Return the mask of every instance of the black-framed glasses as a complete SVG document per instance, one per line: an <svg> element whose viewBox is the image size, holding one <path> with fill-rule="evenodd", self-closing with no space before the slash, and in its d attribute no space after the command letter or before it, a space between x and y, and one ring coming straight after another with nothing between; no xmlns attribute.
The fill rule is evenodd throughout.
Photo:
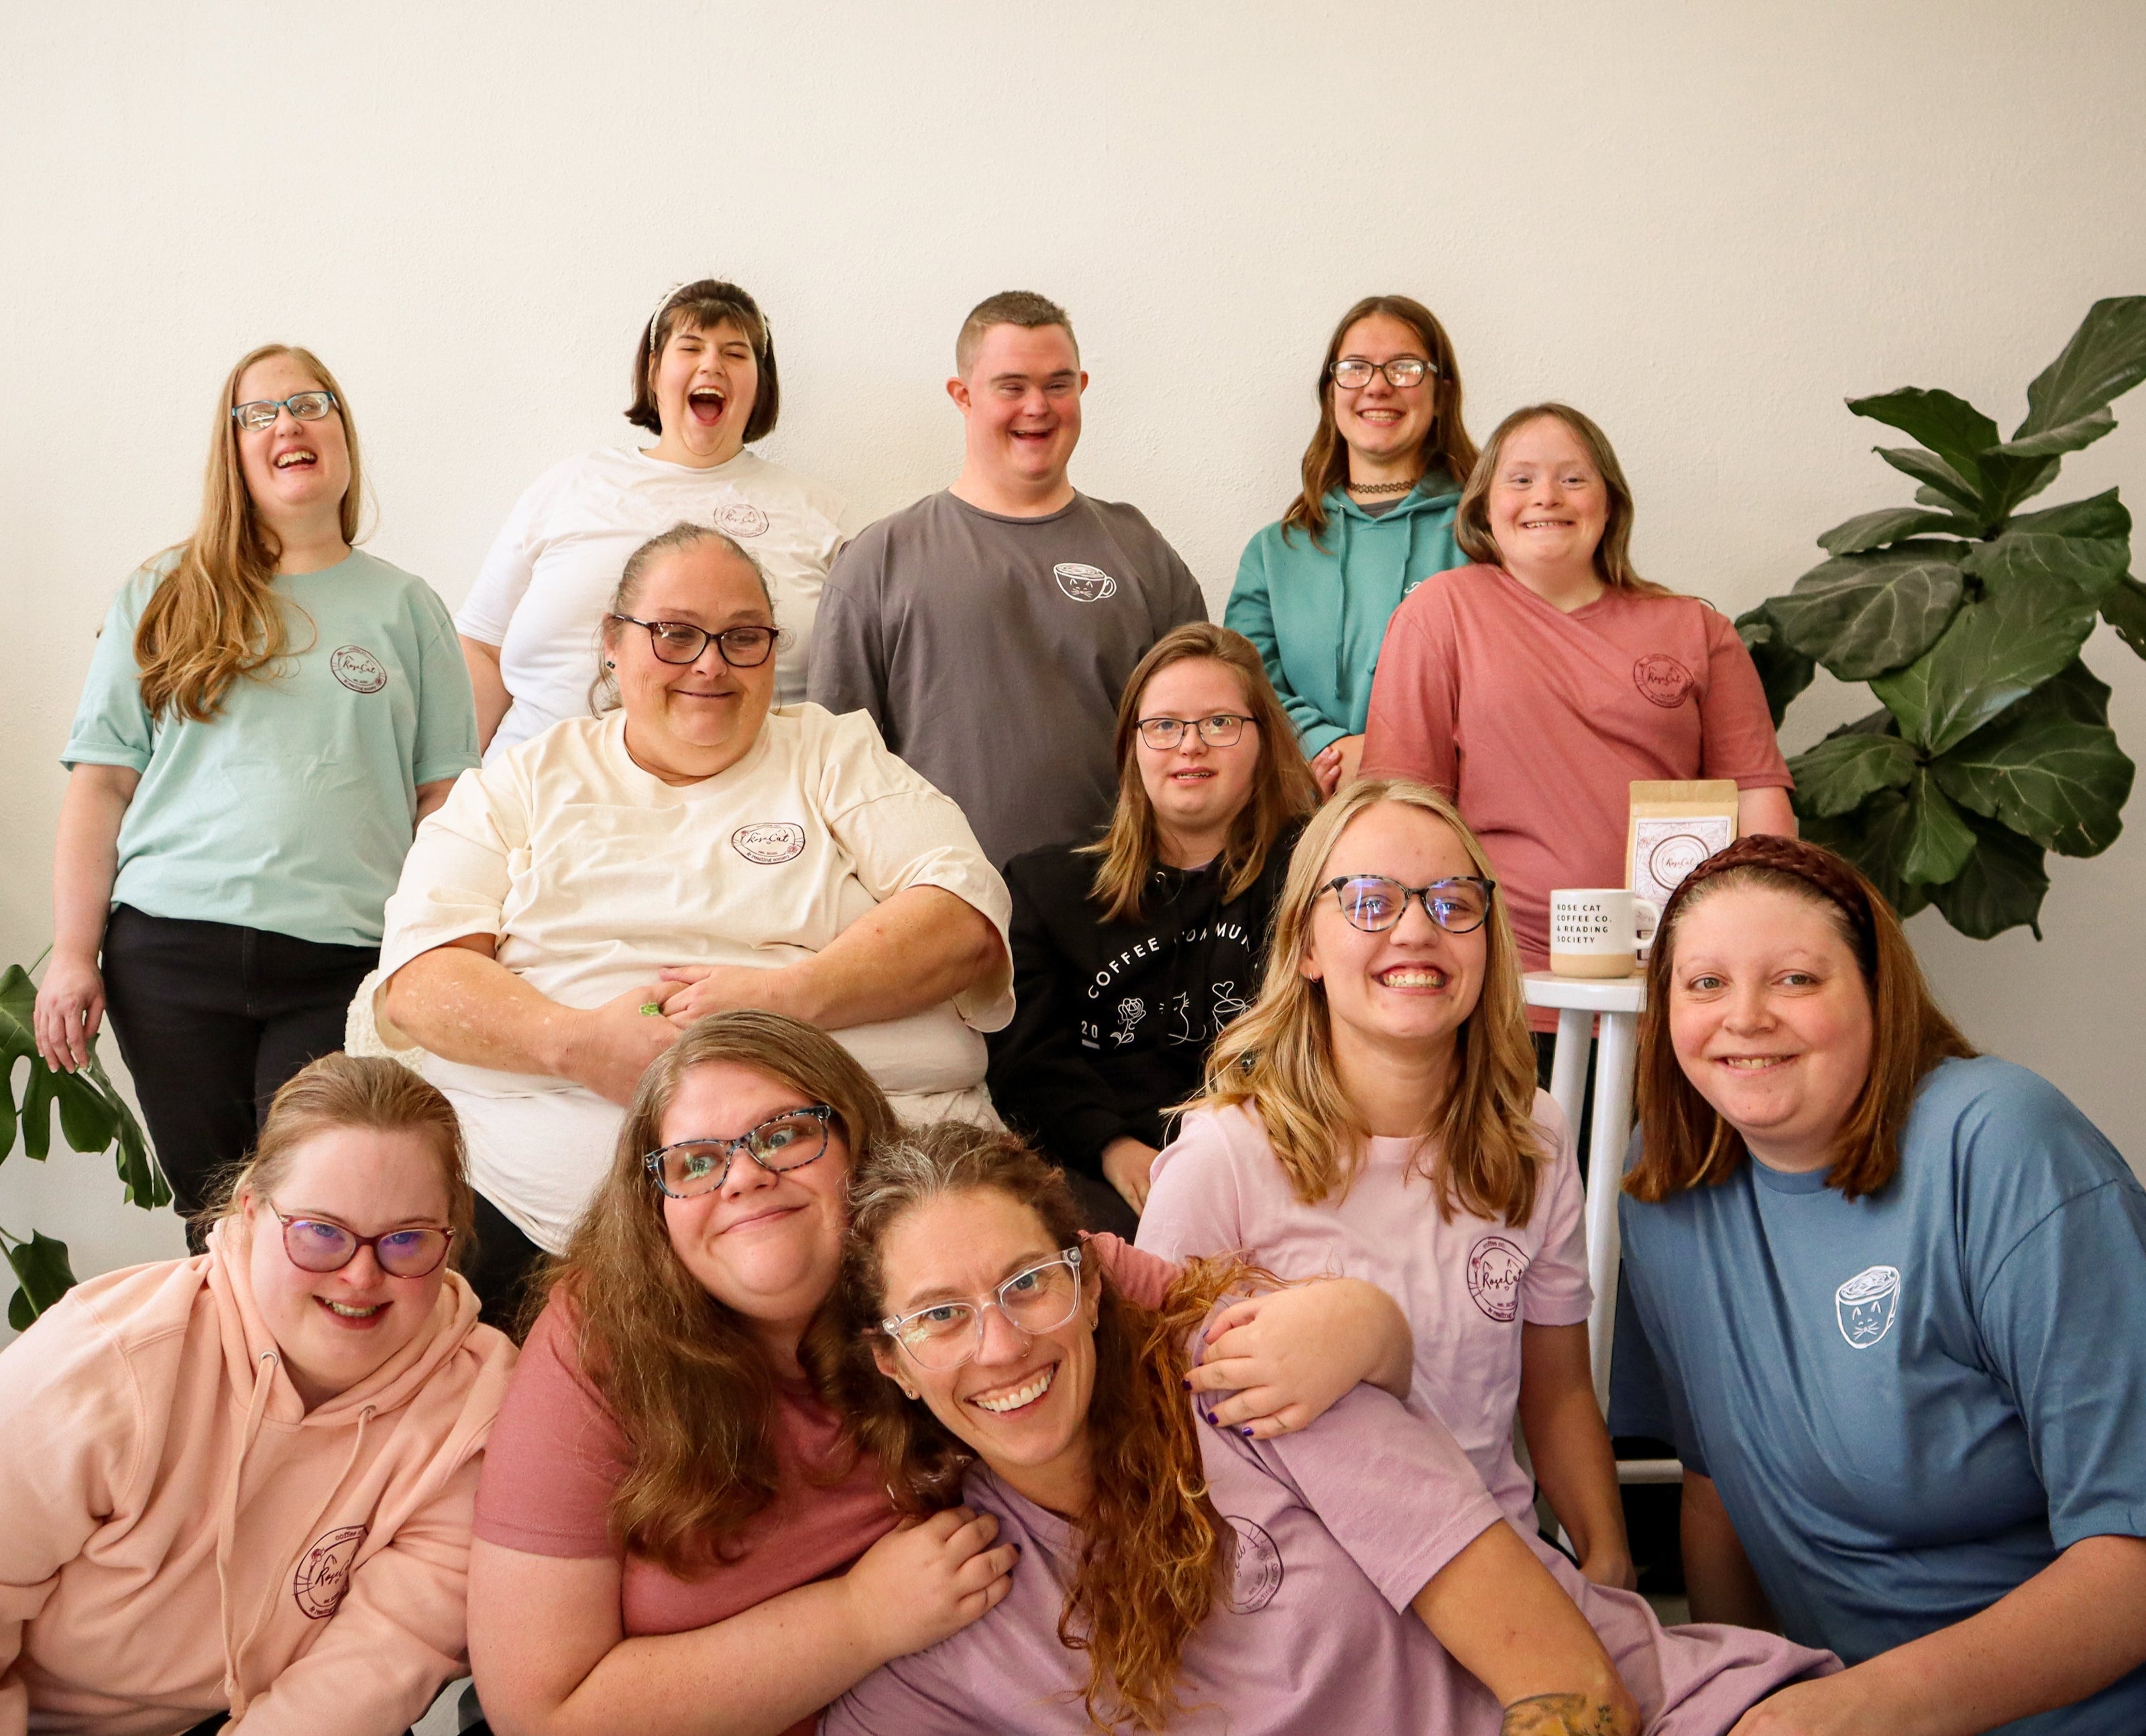
<svg viewBox="0 0 2146 1736"><path fill-rule="evenodd" d="M828 1124L833 1113L831 1105L819 1104L784 1111L735 1138L702 1138L676 1142L646 1154L643 1164L663 1194L676 1199L694 1198L718 1190L726 1180L736 1154L741 1150L763 1170L775 1174L801 1168L817 1160L826 1150Z"/></svg>
<svg viewBox="0 0 2146 1736"><path fill-rule="evenodd" d="M1361 875L1335 877L1320 889L1335 891L1343 915L1355 926L1367 932L1382 932L1395 927L1404 916L1411 897L1420 901L1430 920L1450 934L1466 934L1481 927L1489 914L1496 882L1475 875L1440 880L1422 888L1410 887L1385 875Z"/></svg>
<svg viewBox="0 0 2146 1736"><path fill-rule="evenodd" d="M434 1272L446 1259L454 1232L451 1227L423 1226L399 1230L370 1237L360 1237L347 1227L328 1220L287 1216L270 1201L268 1207L282 1225L284 1247L293 1265L310 1273L327 1274L343 1270L362 1249L371 1248L382 1271L394 1277L419 1278Z"/></svg>
<svg viewBox="0 0 2146 1736"><path fill-rule="evenodd" d="M1169 751L1179 746L1187 729L1196 729L1200 738L1210 746L1226 746L1237 743L1250 718L1240 714L1217 714L1195 720L1161 716L1138 719L1137 727L1141 741L1153 751Z"/></svg>
<svg viewBox="0 0 2146 1736"><path fill-rule="evenodd" d="M1390 384L1399 390L1415 387L1439 372L1435 366L1422 357L1403 356L1378 364L1360 357L1345 357L1333 363L1330 375L1335 384L1350 391L1367 386L1375 373L1382 373Z"/></svg>
<svg viewBox="0 0 2146 1736"><path fill-rule="evenodd" d="M986 1311L996 1305L1011 1325L1027 1337L1053 1330L1071 1319L1080 1304L1081 1249L1075 1245L1005 1280L988 1295L971 1299L943 1300L881 1322L882 1330L902 1346L920 1366L941 1373L970 1361L981 1345Z"/></svg>
<svg viewBox="0 0 2146 1736"><path fill-rule="evenodd" d="M616 613L611 618L620 622L640 626L648 631L654 656L660 661L672 665L689 665L698 661L711 641L716 644L722 661L733 668L758 667L766 661L780 636L777 627L746 625L711 632L689 622L645 621Z"/></svg>
<svg viewBox="0 0 2146 1736"><path fill-rule="evenodd" d="M293 417L301 422L319 421L337 407L337 401L332 392L322 388L296 393L282 401L254 401L235 406L230 413L241 427L249 432L260 432L273 427L280 411L287 407Z"/></svg>

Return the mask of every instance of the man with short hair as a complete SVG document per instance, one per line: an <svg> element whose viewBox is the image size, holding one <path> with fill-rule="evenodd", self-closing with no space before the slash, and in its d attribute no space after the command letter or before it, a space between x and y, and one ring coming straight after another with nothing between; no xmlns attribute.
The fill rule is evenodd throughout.
<svg viewBox="0 0 2146 1736"><path fill-rule="evenodd" d="M1082 496L1067 480L1086 379L1066 312L1039 294L1010 291L983 301L963 322L947 391L966 420L965 464L952 486L872 525L846 547L825 583L815 635L807 697L836 712L865 710L896 754L960 805L994 865L1032 847L1085 837L1110 817L1119 784L1111 744L1120 691L1145 651L1174 626L1208 617L1192 573L1136 507Z"/></svg>

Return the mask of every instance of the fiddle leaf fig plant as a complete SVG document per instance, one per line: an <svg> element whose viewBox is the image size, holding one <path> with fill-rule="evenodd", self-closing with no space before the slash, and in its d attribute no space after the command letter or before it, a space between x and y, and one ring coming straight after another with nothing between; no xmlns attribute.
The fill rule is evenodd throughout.
<svg viewBox="0 0 2146 1736"><path fill-rule="evenodd" d="M2115 489L2050 508L2019 510L2054 481L2064 458L2114 430L2113 401L2146 379L2146 296L2098 301L2059 356L2028 387L2028 414L2008 439L1989 416L1947 391L1911 387L1847 402L1849 411L1904 432L1916 445L1875 447L1879 456L1916 482L1914 504L1859 514L1817 538L1829 558L1736 622L1764 681L1776 724L1821 667L1844 682L1867 682L1879 706L1789 761L1803 833L1855 861L1905 917L1933 903L1956 930L1980 939L2024 925L2039 938L2047 852L2093 856L2118 837L2135 771L2108 724L2109 691L2079 656L2100 620L2134 651L2146 657L2146 586L2129 573L2131 520Z"/></svg>

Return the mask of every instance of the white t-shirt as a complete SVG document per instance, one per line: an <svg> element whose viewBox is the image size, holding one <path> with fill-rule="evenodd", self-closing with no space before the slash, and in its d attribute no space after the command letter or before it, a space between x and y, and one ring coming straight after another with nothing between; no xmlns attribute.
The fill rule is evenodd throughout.
<svg viewBox="0 0 2146 1736"><path fill-rule="evenodd" d="M671 786L633 764L624 746L624 713L566 721L459 780L445 804L421 826L386 913L380 980L421 953L472 933L497 936L497 960L551 1000L591 1009L677 965L781 967L821 950L866 911L913 885L941 886L977 910L1006 937L1011 900L957 807L886 749L869 718L806 705L771 710L754 747L729 771L691 786ZM624 1110L571 1081L472 1066L424 1055L421 1069L456 1104L469 1145L472 1181L534 1240L558 1250L611 1157ZM833 1033L892 1097L928 1098L975 1090L986 1075L984 1032L1004 1026L1013 1010L1010 966L954 1000L910 1016ZM382 1040L400 1050L410 1042L375 1006Z"/></svg>
<svg viewBox="0 0 2146 1736"><path fill-rule="evenodd" d="M487 750L487 761L565 718L586 716L601 619L627 559L641 543L681 522L713 525L751 551L767 576L778 623L791 636L777 654L776 702L801 702L821 585L835 554L858 527L840 494L747 451L718 467L698 469L660 461L639 450L611 446L577 456L548 469L526 491L507 520L455 621L460 634L500 649L502 678L513 702Z"/></svg>

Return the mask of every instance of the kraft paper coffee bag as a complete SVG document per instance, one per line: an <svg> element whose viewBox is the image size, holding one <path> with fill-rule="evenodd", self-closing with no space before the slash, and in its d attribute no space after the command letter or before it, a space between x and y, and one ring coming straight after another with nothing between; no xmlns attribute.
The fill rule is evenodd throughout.
<svg viewBox="0 0 2146 1736"><path fill-rule="evenodd" d="M1688 781L1634 781L1629 783L1630 816L1628 839L1628 886L1634 893L1663 905L1693 867L1736 840L1739 787L1732 779Z"/></svg>

